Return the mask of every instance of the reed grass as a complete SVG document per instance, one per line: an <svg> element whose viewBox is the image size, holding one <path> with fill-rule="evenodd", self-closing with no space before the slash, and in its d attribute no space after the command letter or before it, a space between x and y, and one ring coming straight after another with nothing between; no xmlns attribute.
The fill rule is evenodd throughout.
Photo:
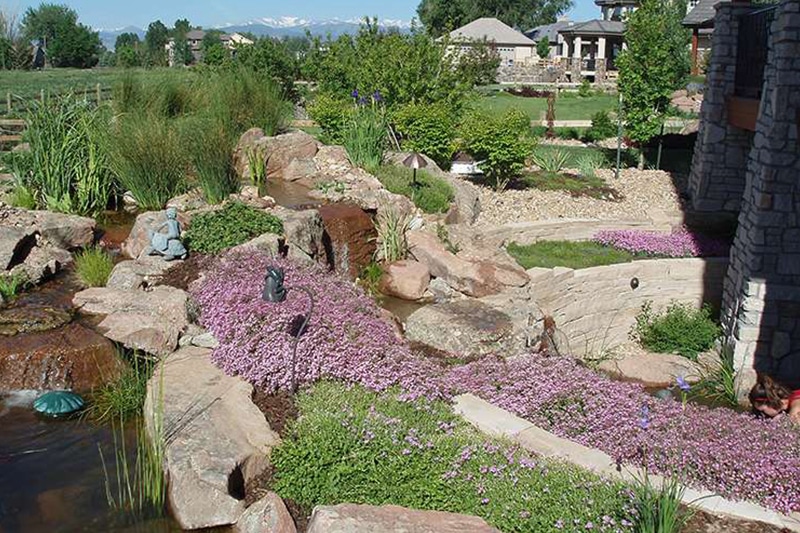
<svg viewBox="0 0 800 533"><path fill-rule="evenodd" d="M342 132L343 144L353 165L374 173L379 169L382 164L387 144L387 122L381 111L370 107L361 107L354 114L349 126Z"/></svg>
<svg viewBox="0 0 800 533"><path fill-rule="evenodd" d="M205 200L211 204L218 204L226 200L230 195L239 191L241 187L234 163L233 154L236 143L236 137L227 131L223 123L211 121L190 121L192 132L186 132L187 144L198 183L202 190Z"/></svg>
<svg viewBox="0 0 800 533"><path fill-rule="evenodd" d="M103 249L98 247L92 247L84 250L75 255L75 262L76 272L81 282L88 287L105 287L108 280L114 267L113 259L109 253Z"/></svg>
<svg viewBox="0 0 800 533"><path fill-rule="evenodd" d="M641 476L635 478L632 487L637 518L634 525L634 532L639 533L679 533L692 517L692 511L687 508L682 507L681 503L685 490L677 476L665 477L660 485L656 487L646 470Z"/></svg>

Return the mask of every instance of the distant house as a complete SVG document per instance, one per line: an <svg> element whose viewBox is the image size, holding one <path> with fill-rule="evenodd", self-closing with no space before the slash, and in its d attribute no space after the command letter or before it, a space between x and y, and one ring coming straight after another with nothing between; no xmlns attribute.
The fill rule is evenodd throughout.
<svg viewBox="0 0 800 533"><path fill-rule="evenodd" d="M196 29L186 33L186 40L195 62L202 62L202 44L206 35L205 31ZM238 33L231 34L220 34L220 40L225 47L230 50L234 50L239 46L253 45L254 41ZM165 47L168 53L169 66L174 66L175 39L170 39Z"/></svg>
<svg viewBox="0 0 800 533"><path fill-rule="evenodd" d="M711 44L711 37L714 27L714 22L716 11L716 5L722 2L726 2L731 0L694 0L694 6L690 5L690 10L682 24L692 30L692 73L696 75L700 73L700 66L710 50Z"/></svg>
<svg viewBox="0 0 800 533"><path fill-rule="evenodd" d="M536 42L496 18L480 18L450 33L451 48L465 50L479 43L485 43L498 53L501 60L501 66L511 66L528 63L536 59Z"/></svg>
<svg viewBox="0 0 800 533"><path fill-rule="evenodd" d="M551 59L564 56L564 51L565 41L560 32L576 23L566 18L561 18L554 23L540 26L526 32L526 36L538 44L543 38L547 38L550 45L550 52L548 57Z"/></svg>

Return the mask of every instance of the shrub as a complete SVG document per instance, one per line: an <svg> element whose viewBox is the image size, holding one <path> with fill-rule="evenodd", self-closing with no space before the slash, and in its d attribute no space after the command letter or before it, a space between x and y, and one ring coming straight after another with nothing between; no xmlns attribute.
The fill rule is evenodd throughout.
<svg viewBox="0 0 800 533"><path fill-rule="evenodd" d="M587 142L595 142L614 137L616 137L618 133L618 127L612 120L608 112L606 111L599 111L592 116L592 126L585 132L584 137Z"/></svg>
<svg viewBox="0 0 800 533"><path fill-rule="evenodd" d="M233 158L233 152L237 141L236 137L226 130L224 124L214 121L192 121L192 131L187 135L190 158L195 170L196 176L206 202L217 205L227 199L230 195L239 191L240 185ZM255 177L259 169L256 165L255 170L251 166L251 173Z"/></svg>
<svg viewBox="0 0 800 533"><path fill-rule="evenodd" d="M107 146L110 156L111 165L122 187L131 192L139 206L146 210L161 210L169 200L183 191L185 186L184 178L187 165L185 150L178 129L172 121L152 115L137 113L122 118L110 137Z"/></svg>
<svg viewBox="0 0 800 533"><path fill-rule="evenodd" d="M392 115L397 131L402 137L402 145L405 150L419 152L433 159L441 168L449 169L455 148L456 123L452 112L447 106L441 104L407 104Z"/></svg>
<svg viewBox="0 0 800 533"><path fill-rule="evenodd" d="M282 496L309 507L347 502L376 505L392 504L416 509L445 511L480 516L502 531L557 532L560 528L585 530L612 524L621 532L630 532L632 502L628 489L576 468L532 457L518 447L486 438L453 413L449 405L443 402L401 401L395 392L377 394L361 388L332 383L321 383L298 398L300 418L291 429L289 438L273 451L272 460L275 467L275 489Z"/></svg>
<svg viewBox="0 0 800 533"><path fill-rule="evenodd" d="M92 247L79 252L75 257L75 266L78 277L83 284L88 287L105 287L109 277L114 267L113 259L110 254L103 249L98 247Z"/></svg>
<svg viewBox="0 0 800 533"><path fill-rule="evenodd" d="M342 142L353 165L367 170L371 172L376 170L382 164L387 144L387 122L382 110L374 106L359 106L342 134Z"/></svg>
<svg viewBox="0 0 800 533"><path fill-rule="evenodd" d="M530 86L523 86L519 88L511 87L504 90L511 95L527 98L548 98L552 96L553 92L549 90L539 90L534 87Z"/></svg>
<svg viewBox="0 0 800 533"><path fill-rule="evenodd" d="M465 150L481 162L480 166L487 178L496 190L502 191L511 180L519 176L523 170L533 144L530 134L529 119L525 114L512 109L501 118L481 113L474 113L468 116L461 129Z"/></svg>
<svg viewBox="0 0 800 533"><path fill-rule="evenodd" d="M231 202L224 206L221 210L199 214L192 219L192 223L186 234L186 241L191 250L205 254L215 254L228 248L242 244L254 238L267 233L282 234L283 228L281 220L274 215L248 206L238 202Z"/></svg>
<svg viewBox="0 0 800 533"><path fill-rule="evenodd" d="M787 420L761 420L723 408L716 409L670 400L660 400L648 394L641 385L620 382L598 374L568 358L553 358L531 355L509 360L490 358L452 369L447 378L452 390L471 393L510 411L542 428L583 445L599 449L624 464L647 465L651 473L669 476L679 471L689 486L706 489L732 499L753 501L785 513L800 510L800 486L790 481L799 476L800 432ZM643 405L649 410L646 431L641 428ZM768 462L752 450L770 450Z"/></svg>
<svg viewBox="0 0 800 533"><path fill-rule="evenodd" d="M309 115L312 117L322 130L322 139L326 144L341 145L344 139L344 132L350 123L355 109L351 101L342 100L334 98L326 94L318 94L313 100L308 108Z"/></svg>
<svg viewBox="0 0 800 533"><path fill-rule="evenodd" d="M429 379L437 370L433 364L414 357L405 343L397 340L392 325L384 320L375 302L349 281L329 273L316 265L301 265L249 250L241 253L232 252L221 257L192 292L201 310L200 322L219 340L220 346L212 353L212 361L230 375L237 375L257 386L272 390L291 388L291 371L290 356L293 339L289 329L298 316L309 312L309 296L293 287L305 287L314 294L314 311L307 328L297 344L297 383L312 383L326 376L360 384L374 390L383 390L394 385L401 385L410 397L425 395L435 397L440 394L435 381ZM290 289L286 302L275 304L262 301L265 271L269 265L285 268L285 286Z"/></svg>
<svg viewBox="0 0 800 533"><path fill-rule="evenodd" d="M567 140L579 140L581 137L581 132L577 128L571 127L565 128L560 128L556 130L556 137L560 139Z"/></svg>
<svg viewBox="0 0 800 533"><path fill-rule="evenodd" d="M454 192L452 186L444 180L423 170L418 170L416 174L416 185L413 184L413 169L392 165L384 165L377 170L376 176L384 186L390 192L408 197L425 213L444 213L448 211L454 196Z"/></svg>
<svg viewBox="0 0 800 533"><path fill-rule="evenodd" d="M376 257L377 261L392 262L406 259L409 250L409 246L407 240L407 233L410 229L411 219L410 215L403 213L391 206L384 206L379 212L376 218L377 244Z"/></svg>
<svg viewBox="0 0 800 533"><path fill-rule="evenodd" d="M532 158L532 163L544 171L551 173L560 173L565 167L570 158L569 153L563 150L555 149L556 150L547 149L545 150L534 151Z"/></svg>
<svg viewBox="0 0 800 533"><path fill-rule="evenodd" d="M507 251L524 269L537 268L549 268L562 267L576 269L630 262L635 258L632 254L592 242L546 241L540 241L530 245L519 245L513 242L508 245Z"/></svg>
<svg viewBox="0 0 800 533"><path fill-rule="evenodd" d="M578 96L582 98L592 97L592 91L591 84L588 78L583 78L578 89Z"/></svg>
<svg viewBox="0 0 800 533"><path fill-rule="evenodd" d="M686 228L677 228L671 234L666 234L636 230L622 230L602 231L595 235L594 241L639 255L671 257L711 257L727 255L729 247L727 242L700 234Z"/></svg>
<svg viewBox="0 0 800 533"><path fill-rule="evenodd" d="M75 97L69 96L61 98L49 98L44 103L34 102L26 117L27 126L23 139L31 145L30 152L15 155L11 160L11 167L19 184L33 194L37 207L59 212L93 215L106 208L113 191L113 182L106 155L100 143L107 133L108 118L102 109L95 108Z"/></svg>
<svg viewBox="0 0 800 533"><path fill-rule="evenodd" d="M721 327L711 319L712 313L710 307L706 306L699 310L694 309L687 305L675 303L671 304L662 315L657 315L653 313L651 302L646 302L642 307L640 314L636 318L636 322L631 331L631 337L649 350L659 353L677 353L692 360L696 360L699 353L709 350L721 333Z"/></svg>

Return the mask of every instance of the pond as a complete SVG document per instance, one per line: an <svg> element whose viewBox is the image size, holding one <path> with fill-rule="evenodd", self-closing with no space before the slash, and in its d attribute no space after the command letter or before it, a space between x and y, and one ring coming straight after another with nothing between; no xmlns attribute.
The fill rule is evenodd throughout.
<svg viewBox="0 0 800 533"><path fill-rule="evenodd" d="M20 392L0 398L0 530L5 533L24 532L120 532L163 533L181 530L168 519L138 521L125 514L111 510L106 495L106 476L101 458L101 449L110 476L116 480L114 432L110 426L101 426L77 419L60 420L48 419L35 414L31 405L36 393ZM136 432L126 431L125 439L127 450L136 450Z"/></svg>

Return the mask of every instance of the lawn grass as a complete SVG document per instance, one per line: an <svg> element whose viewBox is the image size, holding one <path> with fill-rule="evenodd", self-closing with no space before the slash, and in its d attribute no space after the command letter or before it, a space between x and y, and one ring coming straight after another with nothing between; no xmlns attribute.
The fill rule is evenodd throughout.
<svg viewBox="0 0 800 533"><path fill-rule="evenodd" d="M631 262L636 257L628 252L605 246L589 241L582 242L560 241L540 241L530 245L519 245L513 242L508 245L507 251L524 269L537 268L550 268L561 267L577 269Z"/></svg>
<svg viewBox="0 0 800 533"><path fill-rule="evenodd" d="M387 190L395 194L399 194L411 199L414 204L427 214L443 213L447 212L454 197L453 188L446 181L423 170L417 171L416 184L413 183L413 171L408 168L392 165L383 165L376 170L375 175Z"/></svg>
<svg viewBox="0 0 800 533"><path fill-rule="evenodd" d="M563 96L556 99L556 120L591 120L592 116L599 111L612 111L616 109L618 104L616 95L602 94L604 95L594 95L584 98L573 96ZM504 114L510 109L517 109L530 116L531 120L541 120L547 110L547 98L527 98L514 96L504 92L482 96L477 102L476 106L481 110L500 115Z"/></svg>
<svg viewBox="0 0 800 533"><path fill-rule="evenodd" d="M605 162L601 168L614 168L616 163L616 150L599 148L591 146L560 146L539 144L536 148L537 151L561 151L569 155L565 168L577 168L578 159L590 152L595 152L601 155ZM664 148L662 151L661 170L684 174L688 174L692 163L693 150L684 148ZM638 163L638 156L635 150L622 149L622 168L636 167ZM655 168L657 157L657 148L645 148L645 169Z"/></svg>

